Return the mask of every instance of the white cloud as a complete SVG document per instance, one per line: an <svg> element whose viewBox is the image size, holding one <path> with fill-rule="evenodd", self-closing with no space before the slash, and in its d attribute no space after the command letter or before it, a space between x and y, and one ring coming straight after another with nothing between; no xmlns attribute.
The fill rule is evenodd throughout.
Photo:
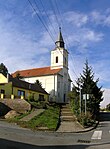
<svg viewBox="0 0 110 149"><path fill-rule="evenodd" d="M103 91L104 89L103 98L104 98L100 105L101 105L102 108L105 108L108 103L109 105L110 101L110 89L108 89L104 88Z"/></svg>
<svg viewBox="0 0 110 149"><path fill-rule="evenodd" d="M94 11L91 13L91 17L92 21L98 24L102 24L103 22L104 19L105 21L105 15L99 14L101 13L97 11Z"/></svg>
<svg viewBox="0 0 110 149"><path fill-rule="evenodd" d="M37 67L45 65L48 65L48 62L46 57L44 56L42 62L40 62L40 55L45 55L45 54L49 53L50 49L47 47L52 45L52 42L48 35L45 32L42 37L37 42L37 38L36 41L31 39L31 35L29 34L24 34L16 30L10 30L10 28L3 28L3 26L5 26L4 22L1 22L0 27L0 63L3 62L8 68L10 73L11 72L15 71L18 69L22 69L32 67Z"/></svg>
<svg viewBox="0 0 110 149"><path fill-rule="evenodd" d="M97 42L101 40L102 40L103 36L103 35L104 34L95 32L92 30L87 30L89 31L85 32L84 36L84 40L92 41L93 42Z"/></svg>
<svg viewBox="0 0 110 149"><path fill-rule="evenodd" d="M64 16L66 19L66 21L70 22L68 23L73 23L71 24L78 26L76 27L80 27L86 24L88 20L88 16L84 14L73 12L75 11L72 11L65 13Z"/></svg>
<svg viewBox="0 0 110 149"><path fill-rule="evenodd" d="M87 28L79 28L78 31L76 27L74 30L74 27L72 32L71 30L71 32L68 36L68 44L74 47L75 49L76 50L77 50L82 53L87 53L89 49L90 45L92 47L94 44L99 42L103 40L104 36L104 34L100 32L97 32L91 29ZM74 31L74 35L73 33Z"/></svg>
<svg viewBox="0 0 110 149"><path fill-rule="evenodd" d="M99 24L105 26L110 26L110 9L108 9L104 12L94 11L90 14L90 20L96 24L99 25Z"/></svg>

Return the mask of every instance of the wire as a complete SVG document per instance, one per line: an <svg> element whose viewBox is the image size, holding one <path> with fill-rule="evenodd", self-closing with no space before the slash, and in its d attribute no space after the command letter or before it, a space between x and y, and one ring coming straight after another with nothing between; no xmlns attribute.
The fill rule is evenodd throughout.
<svg viewBox="0 0 110 149"><path fill-rule="evenodd" d="M54 42L53 36L52 36L48 30L48 29L42 20L42 19L37 12L36 9L35 9L30 1L31 0L28 0L29 3L33 10L34 10L35 14L37 14L38 17L44 27L50 36L53 42ZM57 47L61 53L63 55L61 51L60 50L60 49L57 45ZM38 9L37 5L36 6Z"/></svg>
<svg viewBox="0 0 110 149"><path fill-rule="evenodd" d="M52 9L55 16L58 27L60 27L60 24L57 16L56 11L53 4L52 0L50 0L50 4Z"/></svg>
<svg viewBox="0 0 110 149"><path fill-rule="evenodd" d="M49 35L49 34L53 42L54 42L54 39L53 36L51 34L48 29L44 22L37 12L30 0L28 0L28 1L34 12L34 11L38 18L39 18L40 21L40 20L43 26L43 25L47 32L48 32ZM56 15L55 9L54 9L53 3L51 2L51 6L53 7L53 9L58 25L59 26L59 21L58 21L57 15ZM37 9L39 10L39 12L41 12L39 8L37 5L36 1L34 0ZM58 46L55 47L58 48L60 52L63 55L63 54ZM73 69L73 67L72 70L76 76L77 78L77 75ZM58 10L58 6L57 6L57 11L59 11L60 14L60 11ZM49 16L47 15L47 16ZM43 5L42 5L43 6ZM44 8L44 7L43 7ZM46 12L46 11L45 11ZM46 13L47 14L47 13ZM60 27L59 27L60 28Z"/></svg>
<svg viewBox="0 0 110 149"><path fill-rule="evenodd" d="M57 11L59 14L62 25L63 27L64 25L64 24L63 20L62 15L57 4L57 2L58 1L54 0L57 10ZM65 35L66 39L65 37L66 41L66 45L68 50L69 48L67 47L71 47L67 45L69 45L68 42L68 37L66 36ZM73 57L71 53L70 54L71 51L69 49L70 56L73 63L74 63ZM76 77L78 78L77 74L73 68L72 66L72 70ZM75 65L74 64L74 66L75 66Z"/></svg>
<svg viewBox="0 0 110 149"><path fill-rule="evenodd" d="M53 29L55 34L57 34L57 33L49 17L48 13L47 13L45 8L42 2L42 0L39 0L42 6L43 10L43 13L44 11L46 15L49 23L50 25Z"/></svg>
<svg viewBox="0 0 110 149"><path fill-rule="evenodd" d="M39 19L46 30L50 36L53 42L54 42L54 38L53 37L44 23L39 15L36 10L33 6L33 5L30 0L28 0L29 3L35 13ZM38 9L37 5L36 6Z"/></svg>

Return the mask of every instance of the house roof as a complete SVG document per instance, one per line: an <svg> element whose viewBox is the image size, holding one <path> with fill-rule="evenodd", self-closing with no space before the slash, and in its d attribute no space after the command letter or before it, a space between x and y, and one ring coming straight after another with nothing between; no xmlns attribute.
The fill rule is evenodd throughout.
<svg viewBox="0 0 110 149"><path fill-rule="evenodd" d="M39 92L44 94L48 94L40 85L36 84L29 83L24 81L17 78L13 78L10 74L9 77L9 82L12 82L13 86L16 87L29 90L32 91Z"/></svg>
<svg viewBox="0 0 110 149"><path fill-rule="evenodd" d="M51 67L45 67L41 68L37 68L24 70L19 70L17 71L12 74L13 78L14 76L15 78L18 73L21 77L32 77L41 76L50 75L57 74L61 69L62 68L56 69L51 69Z"/></svg>

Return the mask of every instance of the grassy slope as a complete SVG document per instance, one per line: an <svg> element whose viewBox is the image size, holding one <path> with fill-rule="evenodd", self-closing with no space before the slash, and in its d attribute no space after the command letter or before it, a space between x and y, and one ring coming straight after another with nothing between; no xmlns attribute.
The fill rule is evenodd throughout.
<svg viewBox="0 0 110 149"><path fill-rule="evenodd" d="M53 106L49 106L44 112L37 116L36 116L29 121L28 122L20 121L19 122L20 118L21 118L25 116L26 115L23 115L16 117L15 118L10 120L10 122L15 122L20 125L20 126L29 128L33 129L37 129L39 127L46 127L50 130L56 130L57 127L59 122L60 108L59 106L55 105Z"/></svg>

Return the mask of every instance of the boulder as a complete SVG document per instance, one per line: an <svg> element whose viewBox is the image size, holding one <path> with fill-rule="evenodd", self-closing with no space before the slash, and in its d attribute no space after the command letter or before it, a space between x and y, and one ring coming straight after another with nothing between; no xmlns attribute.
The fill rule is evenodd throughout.
<svg viewBox="0 0 110 149"><path fill-rule="evenodd" d="M14 118L14 117L19 115L19 113L15 112L17 111L12 110L10 111L4 116L6 118L4 119Z"/></svg>
<svg viewBox="0 0 110 149"><path fill-rule="evenodd" d="M30 110L31 110L31 104L29 104L26 100L22 99L0 99L0 103L2 103L11 109L18 112L19 113L24 113Z"/></svg>

